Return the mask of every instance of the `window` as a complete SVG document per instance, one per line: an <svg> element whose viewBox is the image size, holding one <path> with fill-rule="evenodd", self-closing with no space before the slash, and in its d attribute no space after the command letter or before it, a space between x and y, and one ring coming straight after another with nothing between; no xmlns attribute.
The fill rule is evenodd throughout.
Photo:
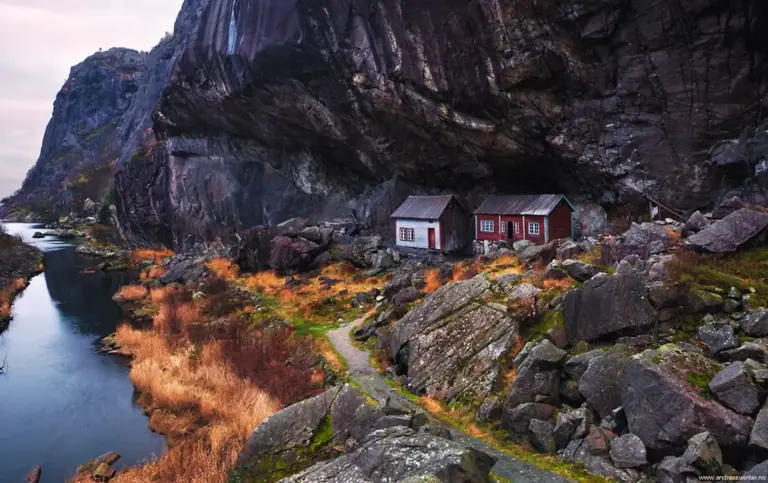
<svg viewBox="0 0 768 483"><path fill-rule="evenodd" d="M520 222L514 222L514 232L515 234L519 234L520 232Z"/></svg>
<svg viewBox="0 0 768 483"><path fill-rule="evenodd" d="M540 224L537 222L529 222L528 227L528 233L532 235L539 235L540 233Z"/></svg>
<svg viewBox="0 0 768 483"><path fill-rule="evenodd" d="M480 225L480 231L482 232L493 233L495 232L494 227L494 222L490 220L481 220Z"/></svg>
<svg viewBox="0 0 768 483"><path fill-rule="evenodd" d="M415 238L415 230L412 228L400 228L400 241L413 242Z"/></svg>
<svg viewBox="0 0 768 483"><path fill-rule="evenodd" d="M506 230L506 222L500 222L500 233L504 234Z"/></svg>

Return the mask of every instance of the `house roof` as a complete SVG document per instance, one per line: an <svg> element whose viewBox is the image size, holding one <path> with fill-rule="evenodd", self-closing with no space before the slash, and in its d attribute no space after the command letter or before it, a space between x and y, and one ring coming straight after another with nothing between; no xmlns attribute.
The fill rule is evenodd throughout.
<svg viewBox="0 0 768 483"><path fill-rule="evenodd" d="M536 195L495 195L487 197L485 201L475 210L474 214L517 215L548 216L558 205L563 200L568 204L571 209L575 211L573 206L564 195L554 194L540 194Z"/></svg>
<svg viewBox="0 0 768 483"><path fill-rule="evenodd" d="M391 216L393 218L404 218L434 220L439 219L454 197L450 195L444 196L411 196L403 202Z"/></svg>

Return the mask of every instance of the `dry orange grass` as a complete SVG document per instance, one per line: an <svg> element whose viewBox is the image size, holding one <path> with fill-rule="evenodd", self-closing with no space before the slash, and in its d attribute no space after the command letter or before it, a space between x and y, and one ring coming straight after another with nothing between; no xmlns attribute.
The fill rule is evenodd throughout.
<svg viewBox="0 0 768 483"><path fill-rule="evenodd" d="M246 277L244 281L246 287L251 290L258 291L270 294L275 294L284 287L285 281L284 277L280 277L273 271L266 271L253 274Z"/></svg>
<svg viewBox="0 0 768 483"><path fill-rule="evenodd" d="M190 431L190 420L183 415L192 409L210 422L192 438L172 448L164 455L142 466L123 470L114 481L126 483L165 482L224 483L247 437L265 418L280 409L280 403L248 380L237 376L231 364L227 362L219 342L211 342L203 345L194 358L190 346L173 347L154 331L141 331L122 325L117 332L117 340L123 349L134 356L130 377L137 389L152 395L152 404L182 415L176 422L166 414L158 424L168 424L178 430Z"/></svg>
<svg viewBox="0 0 768 483"><path fill-rule="evenodd" d="M144 299L149 293L146 287L142 285L128 285L120 288L120 290L115 294L114 299L121 302L136 302Z"/></svg>
<svg viewBox="0 0 768 483"><path fill-rule="evenodd" d="M5 290L0 290L0 319L6 319L10 317L11 307L14 296L23 290L26 286L26 282L23 278L18 278L13 280Z"/></svg>
<svg viewBox="0 0 768 483"><path fill-rule="evenodd" d="M346 371L345 363L339 355L332 347L329 341L324 338L318 338L315 342L318 351L323 360L331 367L334 372L338 373L342 373Z"/></svg>
<svg viewBox="0 0 768 483"><path fill-rule="evenodd" d="M10 297L0 292L0 319L5 319L10 317L10 312L11 306L10 301Z"/></svg>
<svg viewBox="0 0 768 483"><path fill-rule="evenodd" d="M544 290L550 290L555 288L568 290L573 285L573 281L569 278L565 278L563 279L550 279L544 280L543 284Z"/></svg>
<svg viewBox="0 0 768 483"><path fill-rule="evenodd" d="M188 330L189 327L201 321L201 313L199 307L190 301L185 303L164 303L160 305L157 313L153 318L153 324L156 329L165 335L169 335Z"/></svg>
<svg viewBox="0 0 768 483"><path fill-rule="evenodd" d="M360 292L368 292L375 288L381 287L386 281L386 277L354 277L356 269L344 263L337 263L323 268L318 276L304 280L302 285L296 289L285 288L285 277L281 277L275 271L265 271L249 275L243 278L242 282L248 290L256 291L274 296L283 304L282 310L296 315L309 316L330 297L351 297ZM329 288L320 281L321 276L330 277L338 282Z"/></svg>
<svg viewBox="0 0 768 483"><path fill-rule="evenodd" d="M166 268L159 265L153 265L149 270L146 275L148 278L153 280L159 278L167 272Z"/></svg>
<svg viewBox="0 0 768 483"><path fill-rule="evenodd" d="M151 260L155 265L159 265L167 258L173 257L176 253L171 250L166 248L162 248L158 249L138 249L132 252L132 256L131 257L135 264L147 260Z"/></svg>
<svg viewBox="0 0 768 483"><path fill-rule="evenodd" d="M239 267L232 262L231 260L223 258L217 258L206 263L207 267L217 276L222 279L228 281L235 281L239 276Z"/></svg>
<svg viewBox="0 0 768 483"><path fill-rule="evenodd" d="M442 286L441 282L438 269L432 269L427 272L425 279L425 286L423 290L426 293L430 293L435 291Z"/></svg>
<svg viewBox="0 0 768 483"><path fill-rule="evenodd" d="M176 293L175 289L169 286L160 287L151 289L150 294L150 299L152 303L157 305L165 303Z"/></svg>
<svg viewBox="0 0 768 483"><path fill-rule="evenodd" d="M671 228L673 227L665 226L664 229L667 234L671 237L673 241L678 242L680 242L682 238L682 233L676 231Z"/></svg>

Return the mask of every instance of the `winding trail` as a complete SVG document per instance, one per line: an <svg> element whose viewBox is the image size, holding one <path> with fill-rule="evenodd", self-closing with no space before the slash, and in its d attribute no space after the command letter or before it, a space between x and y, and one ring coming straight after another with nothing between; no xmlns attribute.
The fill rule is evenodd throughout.
<svg viewBox="0 0 768 483"><path fill-rule="evenodd" d="M364 320L359 319L327 333L328 337L335 348L346 361L349 369L349 377L373 398L380 402L388 400L398 406L423 411L423 409L390 386L384 380L369 363L369 354L353 345L350 338L350 331ZM567 483L569 480L517 459L490 446L484 442L454 428L448 427L454 441L491 455L497 459L496 463L492 470L494 474L515 483Z"/></svg>

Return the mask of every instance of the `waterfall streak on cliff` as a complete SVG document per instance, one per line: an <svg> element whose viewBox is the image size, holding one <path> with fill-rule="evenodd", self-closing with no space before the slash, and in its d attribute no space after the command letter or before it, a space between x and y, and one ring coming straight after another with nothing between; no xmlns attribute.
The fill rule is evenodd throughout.
<svg viewBox="0 0 768 483"><path fill-rule="evenodd" d="M237 41L237 28L236 9L238 0L234 0L232 7L229 31L228 44L227 55L234 55Z"/></svg>

